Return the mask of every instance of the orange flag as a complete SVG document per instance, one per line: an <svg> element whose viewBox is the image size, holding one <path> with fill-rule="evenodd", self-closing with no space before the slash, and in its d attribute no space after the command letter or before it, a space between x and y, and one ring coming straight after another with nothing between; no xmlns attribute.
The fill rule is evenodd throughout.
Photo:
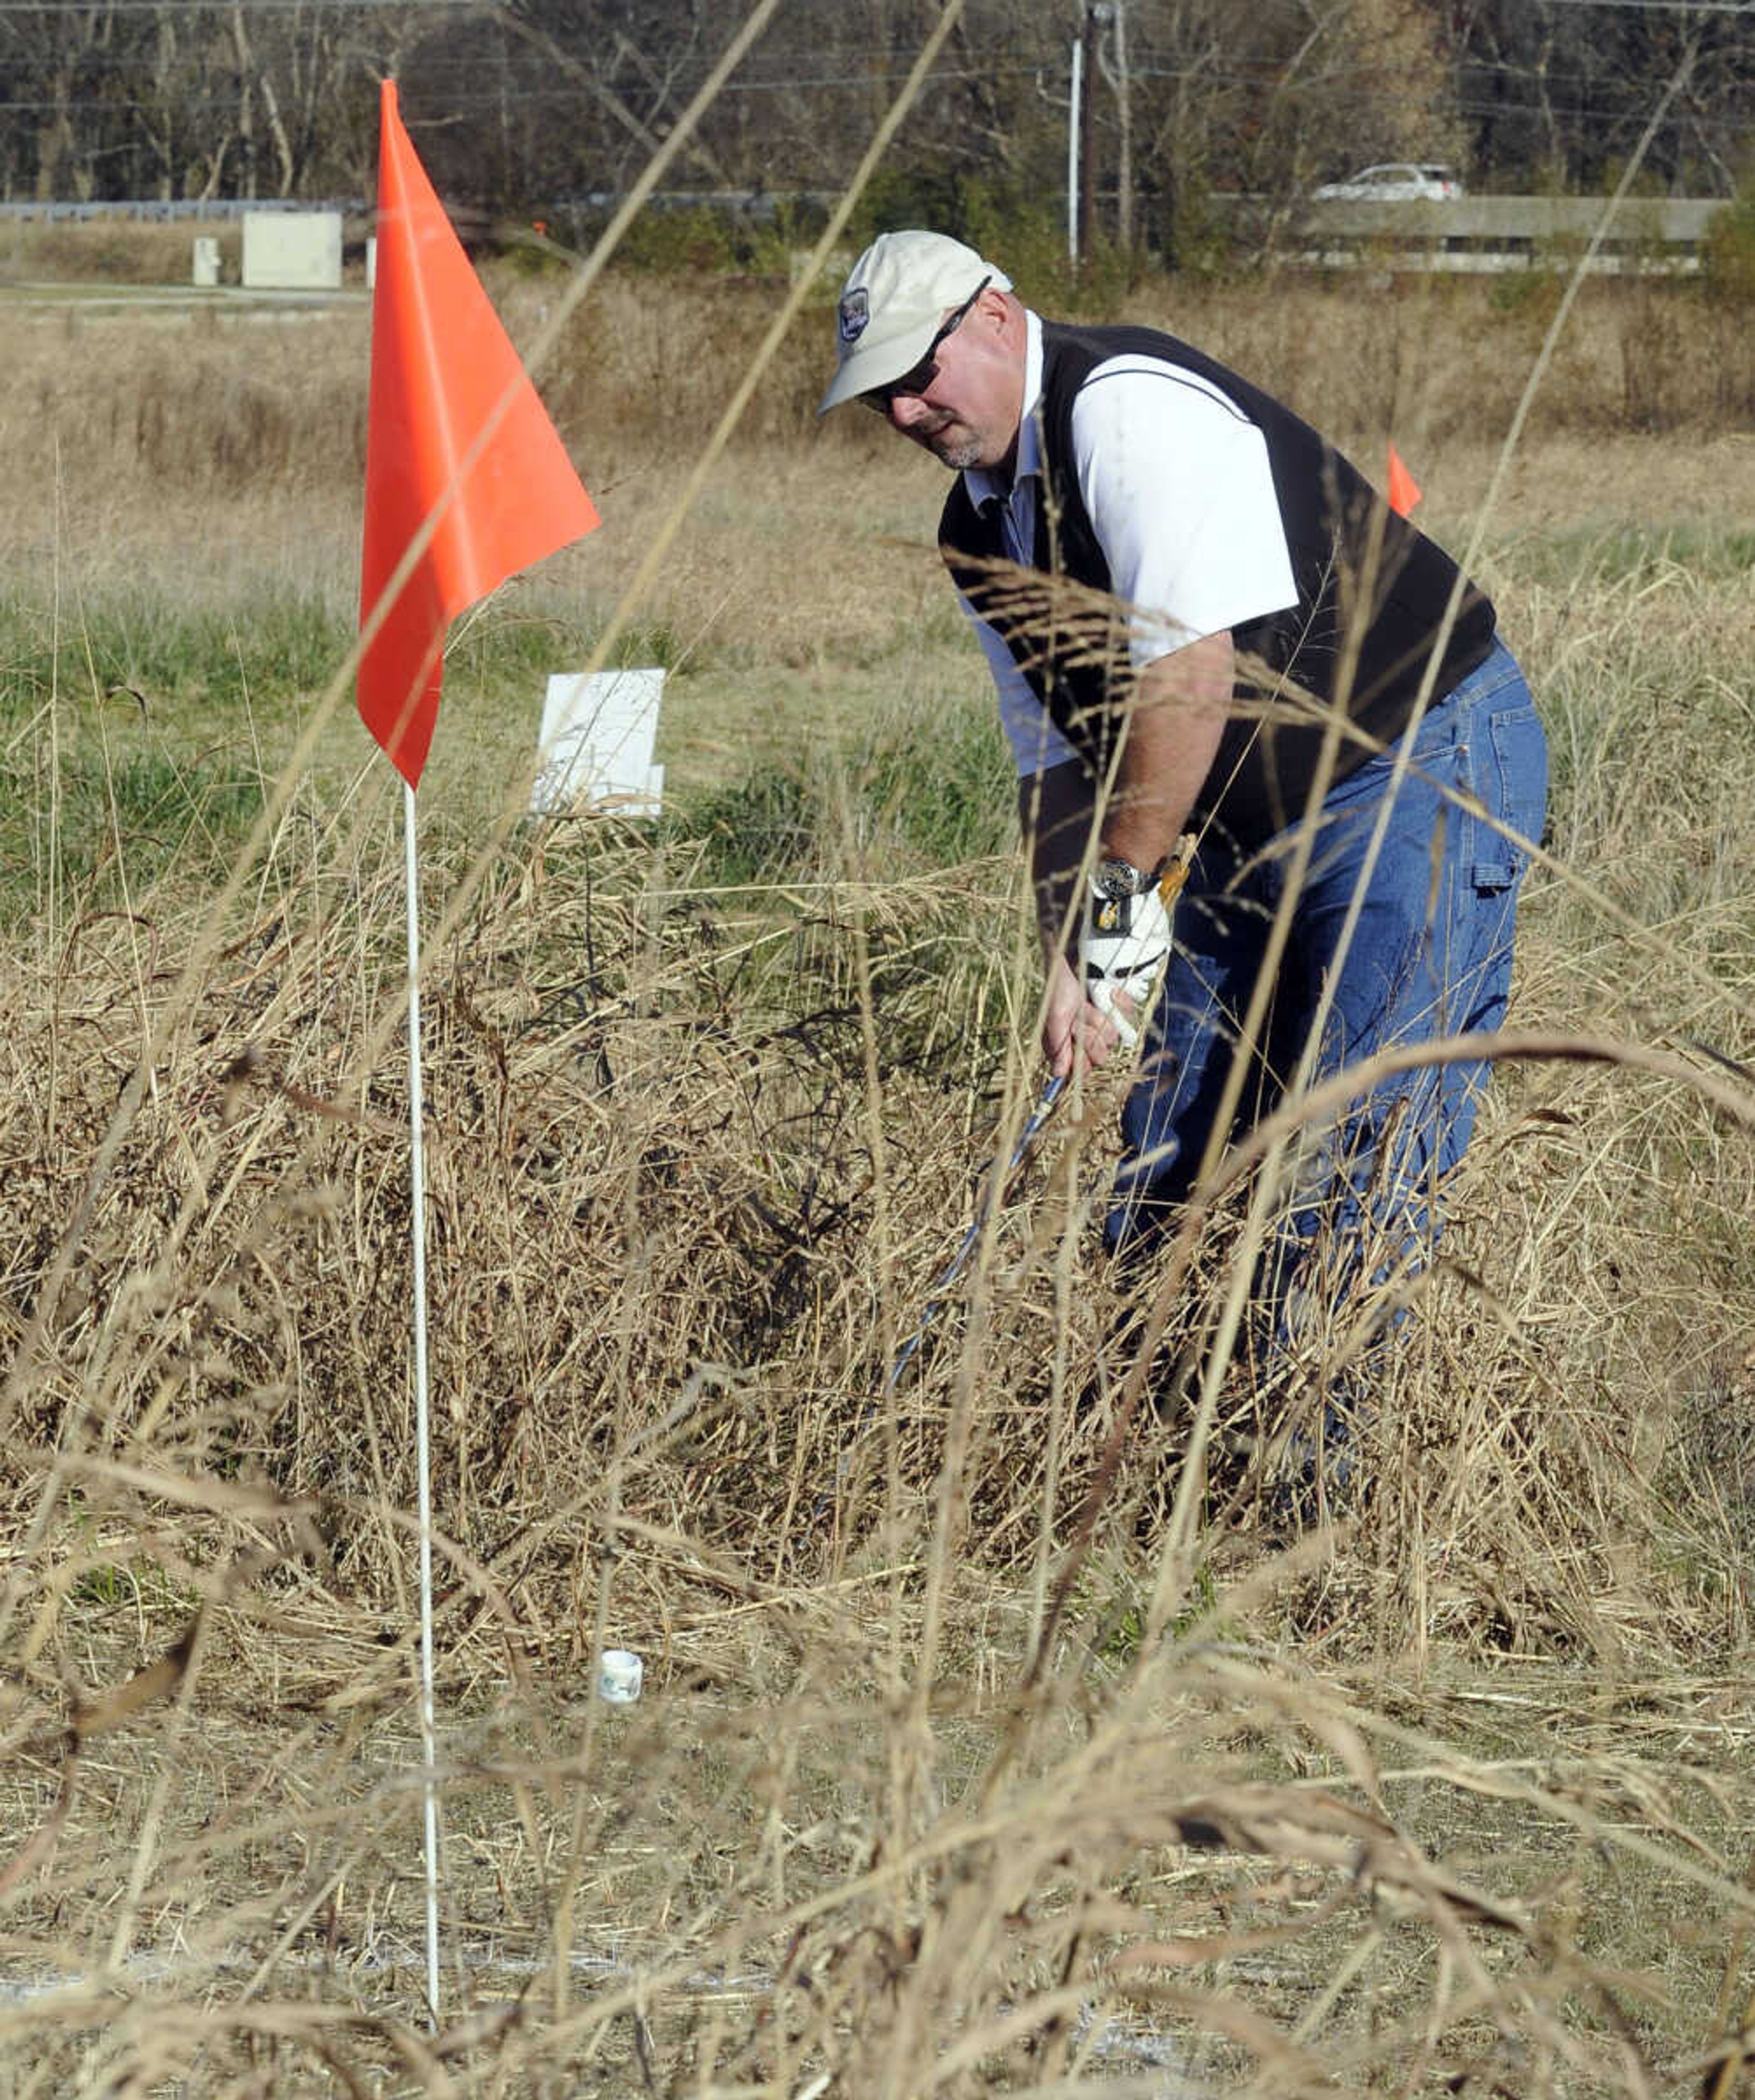
<svg viewBox="0 0 1755 2100"><path fill-rule="evenodd" d="M438 714L445 633L453 618L515 573L596 527L599 518L438 200L399 119L395 82L382 83L377 262L373 306L361 601L363 626L429 515L440 509L438 524L361 660L358 701L362 719L412 788L418 785Z"/></svg>
<svg viewBox="0 0 1755 2100"><path fill-rule="evenodd" d="M1408 518L1414 507L1422 499L1422 492L1400 457L1391 441L1387 450L1387 500L1391 508L1400 516Z"/></svg>

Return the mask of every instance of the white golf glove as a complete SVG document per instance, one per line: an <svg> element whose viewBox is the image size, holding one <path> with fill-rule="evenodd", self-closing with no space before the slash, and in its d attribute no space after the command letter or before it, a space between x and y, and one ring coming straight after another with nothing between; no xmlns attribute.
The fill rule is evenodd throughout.
<svg viewBox="0 0 1755 2100"><path fill-rule="evenodd" d="M1114 895L1105 889L1105 866L1100 866L1087 887L1078 940L1078 968L1087 998L1114 1023L1124 1048L1135 1047L1140 1029L1113 1004L1117 993L1125 994L1143 1016L1155 982L1171 951L1171 916L1159 883L1153 880L1141 893Z"/></svg>

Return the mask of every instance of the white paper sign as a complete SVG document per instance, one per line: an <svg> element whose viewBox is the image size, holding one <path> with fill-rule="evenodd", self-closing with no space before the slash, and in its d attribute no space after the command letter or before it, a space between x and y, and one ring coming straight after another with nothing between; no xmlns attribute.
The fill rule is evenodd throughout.
<svg viewBox="0 0 1755 2100"><path fill-rule="evenodd" d="M532 814L553 814L582 805L611 808L615 814L645 816L660 814L664 768L651 761L665 673L660 668L633 668L585 674L554 674L549 678L541 732L542 765L533 786L530 806Z"/></svg>
<svg viewBox="0 0 1755 2100"><path fill-rule="evenodd" d="M339 288L342 280L343 216L338 211L288 212L251 211L243 214L241 282L245 287L317 289Z"/></svg>

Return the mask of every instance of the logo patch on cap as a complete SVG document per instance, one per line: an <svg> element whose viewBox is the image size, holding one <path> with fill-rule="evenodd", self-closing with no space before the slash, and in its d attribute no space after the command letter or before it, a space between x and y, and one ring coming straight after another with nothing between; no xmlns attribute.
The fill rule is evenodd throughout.
<svg viewBox="0 0 1755 2100"><path fill-rule="evenodd" d="M869 302L867 292L862 286L844 293L839 304L838 321L840 339L844 345L852 345L865 330L869 320Z"/></svg>

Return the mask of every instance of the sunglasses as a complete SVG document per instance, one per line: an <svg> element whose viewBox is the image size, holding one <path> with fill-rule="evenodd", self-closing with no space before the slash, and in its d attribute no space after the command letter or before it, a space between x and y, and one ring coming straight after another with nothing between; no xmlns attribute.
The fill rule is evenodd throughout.
<svg viewBox="0 0 1755 2100"><path fill-rule="evenodd" d="M951 313L932 338L920 360L900 377L862 392L858 398L867 408L881 415L888 416L897 395L918 396L924 393L936 380L939 369L936 353L961 324L991 280L985 276L964 302Z"/></svg>

